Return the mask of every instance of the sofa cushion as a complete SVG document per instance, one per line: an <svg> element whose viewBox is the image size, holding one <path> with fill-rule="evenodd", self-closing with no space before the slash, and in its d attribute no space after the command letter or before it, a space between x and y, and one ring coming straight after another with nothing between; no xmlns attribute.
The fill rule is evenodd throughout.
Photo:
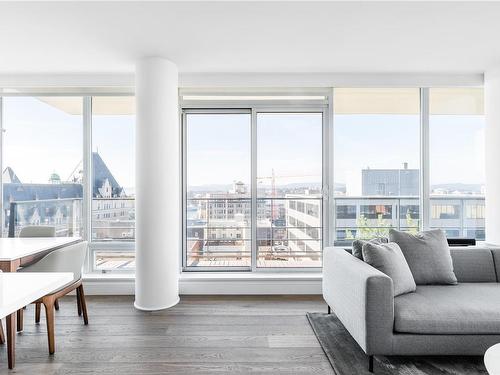
<svg viewBox="0 0 500 375"><path fill-rule="evenodd" d="M363 260L362 249L363 245L368 242L378 244L384 243L388 243L388 238L382 237L378 237L380 238L375 238L368 240L362 240L358 239L353 241L352 246L352 255L358 258L359 259Z"/></svg>
<svg viewBox="0 0 500 375"><path fill-rule="evenodd" d="M407 294L396 297L394 301L395 326L394 330L399 333L430 334L500 334L500 283L461 283L453 286L432 285L418 286L415 293Z"/></svg>
<svg viewBox="0 0 500 375"><path fill-rule="evenodd" d="M362 252L364 261L385 274L391 278L393 282L394 296L398 296L403 294L412 292L416 290L416 285L411 272L399 246L395 243L379 244L368 242L362 246Z"/></svg>
<svg viewBox="0 0 500 375"><path fill-rule="evenodd" d="M389 238L390 242L396 242L400 247L407 261L417 285L422 284L457 284L457 279L453 271L453 265L447 240L443 231L439 229L435 230L424 231L414 234L392 229L389 232Z"/></svg>
<svg viewBox="0 0 500 375"><path fill-rule="evenodd" d="M500 282L500 249L498 248L492 248L489 250L491 250L493 257L496 271L497 277L497 282Z"/></svg>
<svg viewBox="0 0 500 375"><path fill-rule="evenodd" d="M494 258L491 250L486 248L463 248L465 247L455 248L451 247L450 250L453 263L454 272L459 282L496 282L497 280L495 268Z"/></svg>

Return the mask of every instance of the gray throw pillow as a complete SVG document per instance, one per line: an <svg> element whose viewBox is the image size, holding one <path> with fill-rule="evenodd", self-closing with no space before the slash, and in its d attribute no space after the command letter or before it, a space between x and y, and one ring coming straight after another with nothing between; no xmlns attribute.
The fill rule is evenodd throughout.
<svg viewBox="0 0 500 375"><path fill-rule="evenodd" d="M443 231L439 229L420 232L416 234L407 233L391 229L389 232L389 238L391 242L396 242L400 247L406 259L417 285L422 284L457 284L457 279L454 272L452 259L446 237Z"/></svg>
<svg viewBox="0 0 500 375"><path fill-rule="evenodd" d="M385 274L391 278L393 282L394 292L394 296L414 292L416 289L416 285L408 264L398 244L394 243L390 243L376 244L372 242L368 242L363 245L362 250L364 261Z"/></svg>
<svg viewBox="0 0 500 375"><path fill-rule="evenodd" d="M374 238L370 240L354 240L352 244L352 255L358 258L359 259L363 260L362 249L363 245L368 242L376 244L388 243L388 239L384 237L379 237L381 238Z"/></svg>

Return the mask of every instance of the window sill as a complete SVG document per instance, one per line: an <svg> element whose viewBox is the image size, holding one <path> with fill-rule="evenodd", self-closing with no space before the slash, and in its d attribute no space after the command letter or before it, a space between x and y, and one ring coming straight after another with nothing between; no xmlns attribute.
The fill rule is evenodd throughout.
<svg viewBox="0 0 500 375"><path fill-rule="evenodd" d="M189 280L212 280L210 281L219 280L224 281L257 280L263 281L270 280L285 280L289 281L294 280L322 280L322 272L302 272L298 271L292 272L270 272L264 271L266 272L182 272L180 278L181 282L183 280L191 281Z"/></svg>
<svg viewBox="0 0 500 375"><path fill-rule="evenodd" d="M293 294L321 294L322 274L318 272L259 272L255 273L245 272L182 272L179 279L179 291L181 295L194 295L198 294L205 295L262 295ZM134 274L124 274L85 274L84 278L86 293L90 295L133 295L135 290Z"/></svg>
<svg viewBox="0 0 500 375"><path fill-rule="evenodd" d="M211 271L203 272L181 272L179 279L181 281L198 280L222 280L226 281L231 280L322 280L322 272L302 272L298 271L292 272L215 272ZM135 274L131 273L121 274L123 273L88 273L83 275L83 279L86 281L106 280L113 281L124 281L135 280Z"/></svg>

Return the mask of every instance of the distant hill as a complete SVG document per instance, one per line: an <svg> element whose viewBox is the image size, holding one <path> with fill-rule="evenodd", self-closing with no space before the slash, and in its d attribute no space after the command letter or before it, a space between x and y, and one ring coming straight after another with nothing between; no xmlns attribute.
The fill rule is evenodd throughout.
<svg viewBox="0 0 500 375"><path fill-rule="evenodd" d="M189 186L188 190L194 192L205 192L214 191L223 192L231 190L234 186L231 184L206 184L208 185L203 185ZM313 188L320 188L320 184L315 182L305 182L302 183L277 184L275 188L282 189L288 189ZM339 183L335 183L335 191L344 191L345 193L346 188L345 184ZM259 187L271 188L271 183L266 183L264 184L259 184Z"/></svg>
<svg viewBox="0 0 500 375"><path fill-rule="evenodd" d="M232 189L232 184L207 184L209 185L205 185L189 186L188 189L190 191L196 192L217 191L228 191Z"/></svg>
<svg viewBox="0 0 500 375"><path fill-rule="evenodd" d="M450 191L470 192L475 193L481 193L481 187L484 185L478 184L473 184L453 183L450 183L446 184L441 184L431 185L431 190L440 189Z"/></svg>

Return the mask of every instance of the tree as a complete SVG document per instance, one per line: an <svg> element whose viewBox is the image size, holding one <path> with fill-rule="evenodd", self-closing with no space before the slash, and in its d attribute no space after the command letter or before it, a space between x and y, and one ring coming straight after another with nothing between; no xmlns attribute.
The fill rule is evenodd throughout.
<svg viewBox="0 0 500 375"><path fill-rule="evenodd" d="M345 238L350 240L359 239L369 239L377 237L388 237L391 224L387 219L384 219L382 214L378 214L377 219L377 223L374 225L370 225L369 219L362 215L356 220L357 230L355 237L350 229L346 229L345 232L346 233ZM414 220L411 216L410 210L407 210L406 217L406 231L415 235L418 231L418 221Z"/></svg>
<svg viewBox="0 0 500 375"><path fill-rule="evenodd" d="M369 219L362 215L356 220L357 229L356 236L355 238L352 233L348 228L346 231L346 239L368 239L376 237L387 237L391 226L390 222L388 220L384 219L382 214L378 214L377 219L377 223L374 225L370 225Z"/></svg>

